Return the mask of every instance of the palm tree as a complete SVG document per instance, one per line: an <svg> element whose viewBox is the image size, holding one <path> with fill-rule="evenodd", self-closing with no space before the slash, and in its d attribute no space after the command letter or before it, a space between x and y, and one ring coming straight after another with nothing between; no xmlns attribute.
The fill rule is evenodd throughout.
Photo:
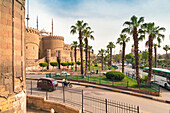
<svg viewBox="0 0 170 113"><path fill-rule="evenodd" d="M109 44L107 46L108 49L110 49L110 58L109 65L111 69L112 57L112 48L115 48L115 46L113 42L109 42Z"/></svg>
<svg viewBox="0 0 170 113"><path fill-rule="evenodd" d="M155 58L155 69L157 66L157 47L160 48L160 44L153 43L155 44L153 44L154 48Z"/></svg>
<svg viewBox="0 0 170 113"><path fill-rule="evenodd" d="M71 49L74 49L74 53L75 61L75 71L77 71L77 62L76 64L77 60L77 52L78 42L76 41L72 41L74 42L70 45L72 45Z"/></svg>
<svg viewBox="0 0 170 113"><path fill-rule="evenodd" d="M168 60L168 54L167 53L169 49L170 51L170 49L169 45L165 45L163 48L166 52L166 56Z"/></svg>
<svg viewBox="0 0 170 113"><path fill-rule="evenodd" d="M140 85L140 81L139 70L139 62L138 47L139 41L138 34L139 30L138 29L144 21L144 17L140 17L138 21L138 18L136 16L132 16L130 20L130 21L123 22L125 23L122 25L127 25L128 27L123 29L122 32L123 33L128 33L133 36L134 44L135 58L136 72L136 77L138 85Z"/></svg>
<svg viewBox="0 0 170 113"><path fill-rule="evenodd" d="M126 36L128 35L124 34L120 34L120 36L117 40L117 44L123 45L122 50L122 73L124 73L124 65L125 53L126 41L127 43L130 39L131 38Z"/></svg>
<svg viewBox="0 0 170 113"><path fill-rule="evenodd" d="M88 46L89 58L89 72L90 70L90 53L93 49L92 50L92 46Z"/></svg>
<svg viewBox="0 0 170 113"><path fill-rule="evenodd" d="M99 53L98 53L102 58L102 71L103 69L103 62L104 64L103 60L104 56L104 51L105 53L104 49L99 50Z"/></svg>
<svg viewBox="0 0 170 113"><path fill-rule="evenodd" d="M94 39L93 34L92 36L93 31L89 31L92 29L89 27L88 27L83 31L83 35L85 38L85 58L86 62L85 67L85 77L87 74L87 61L88 47L88 38L92 39L93 41Z"/></svg>
<svg viewBox="0 0 170 113"><path fill-rule="evenodd" d="M83 76L83 45L82 41L83 37L82 34L83 36L83 32L86 28L88 24L83 22L83 19L82 21L78 20L76 24L74 25L76 26L71 26L71 32L69 33L74 34L78 32L79 34L80 50L81 62L81 73Z"/></svg>
<svg viewBox="0 0 170 113"><path fill-rule="evenodd" d="M148 39L149 37L148 41L149 49L148 47L149 57L148 61L149 63L149 69L148 76L146 84L149 85L151 80L152 74L152 53L153 43L153 39L157 37L155 36L159 36L159 38L162 37L163 39L164 35L159 33L161 32L159 31L165 31L165 28L157 26L156 28L154 23L146 23L142 25L142 27L145 34L146 32L149 36Z"/></svg>

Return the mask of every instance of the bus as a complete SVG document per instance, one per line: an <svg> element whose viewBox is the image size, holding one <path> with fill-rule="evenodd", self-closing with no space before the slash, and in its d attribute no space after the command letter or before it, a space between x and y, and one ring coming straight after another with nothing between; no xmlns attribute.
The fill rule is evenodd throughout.
<svg viewBox="0 0 170 113"><path fill-rule="evenodd" d="M159 84L161 86L165 87L166 89L170 89L170 70L159 68L152 68L153 80L154 78L155 83ZM148 72L149 68L150 67L143 67L143 71L146 72Z"/></svg>

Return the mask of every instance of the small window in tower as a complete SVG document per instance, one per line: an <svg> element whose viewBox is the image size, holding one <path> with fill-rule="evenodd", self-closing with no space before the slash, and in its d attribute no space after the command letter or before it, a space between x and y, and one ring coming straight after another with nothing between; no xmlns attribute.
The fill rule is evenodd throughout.
<svg viewBox="0 0 170 113"><path fill-rule="evenodd" d="M33 48L34 50L34 47Z"/></svg>
<svg viewBox="0 0 170 113"><path fill-rule="evenodd" d="M26 46L26 49L28 49L28 46Z"/></svg>

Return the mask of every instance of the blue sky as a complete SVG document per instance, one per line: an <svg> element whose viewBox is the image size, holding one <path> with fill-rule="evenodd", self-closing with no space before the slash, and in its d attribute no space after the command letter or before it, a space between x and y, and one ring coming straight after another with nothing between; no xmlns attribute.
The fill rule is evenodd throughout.
<svg viewBox="0 0 170 113"><path fill-rule="evenodd" d="M106 49L107 44L111 41L115 43L120 34L122 29L124 28L123 23L128 20L130 20L131 15L135 15L138 17L144 17L146 22L154 22L158 26L165 27L167 32L164 32L165 36L165 40L162 42L162 46L169 44L170 40L169 36L170 34L170 5L169 7L170 1L168 0L29 0L30 4L30 16L29 27L36 27L36 17L39 16L39 28L40 30L44 28L50 32L51 30L51 23L52 17L54 20L54 35L65 36L65 43L70 44L75 40L79 41L78 40L78 35L70 35L70 26L75 24L77 20L84 20L84 22L87 22L94 32L95 41L89 41L90 45L92 45L96 54L100 48ZM131 35L131 41L127 43L127 48L126 53L129 53L131 49L131 45L133 44L133 40ZM139 43L139 49L142 50L148 49L143 46L146 40ZM116 49L113 50L115 54L118 53L121 48L119 45L116 45ZM161 54L165 53L162 48L158 49Z"/></svg>

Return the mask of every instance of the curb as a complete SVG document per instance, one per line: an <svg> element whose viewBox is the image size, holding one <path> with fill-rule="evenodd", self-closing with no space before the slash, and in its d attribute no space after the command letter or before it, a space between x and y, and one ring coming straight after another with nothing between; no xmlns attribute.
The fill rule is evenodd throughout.
<svg viewBox="0 0 170 113"><path fill-rule="evenodd" d="M168 100L164 100L151 97L147 96L141 94L133 93L128 92L115 89L100 87L101 86L96 86L84 84L80 83L82 84L78 83L73 83L71 84L79 85L87 87L97 88L100 89L104 89L105 90L117 92L126 94L140 97L152 100L165 103L170 104L170 101ZM31 78L26 78L26 80L37 80L39 79ZM60 80L59 83L61 83Z"/></svg>
<svg viewBox="0 0 170 113"><path fill-rule="evenodd" d="M98 86L89 85L85 84L73 83L72 84L84 86L89 87L95 88L102 89L106 90L111 91L122 93L126 94L140 97L153 100L156 101L165 103L170 104L170 101L168 100L157 99L155 98L143 95L140 94L127 92L114 89L106 88L105 88Z"/></svg>

